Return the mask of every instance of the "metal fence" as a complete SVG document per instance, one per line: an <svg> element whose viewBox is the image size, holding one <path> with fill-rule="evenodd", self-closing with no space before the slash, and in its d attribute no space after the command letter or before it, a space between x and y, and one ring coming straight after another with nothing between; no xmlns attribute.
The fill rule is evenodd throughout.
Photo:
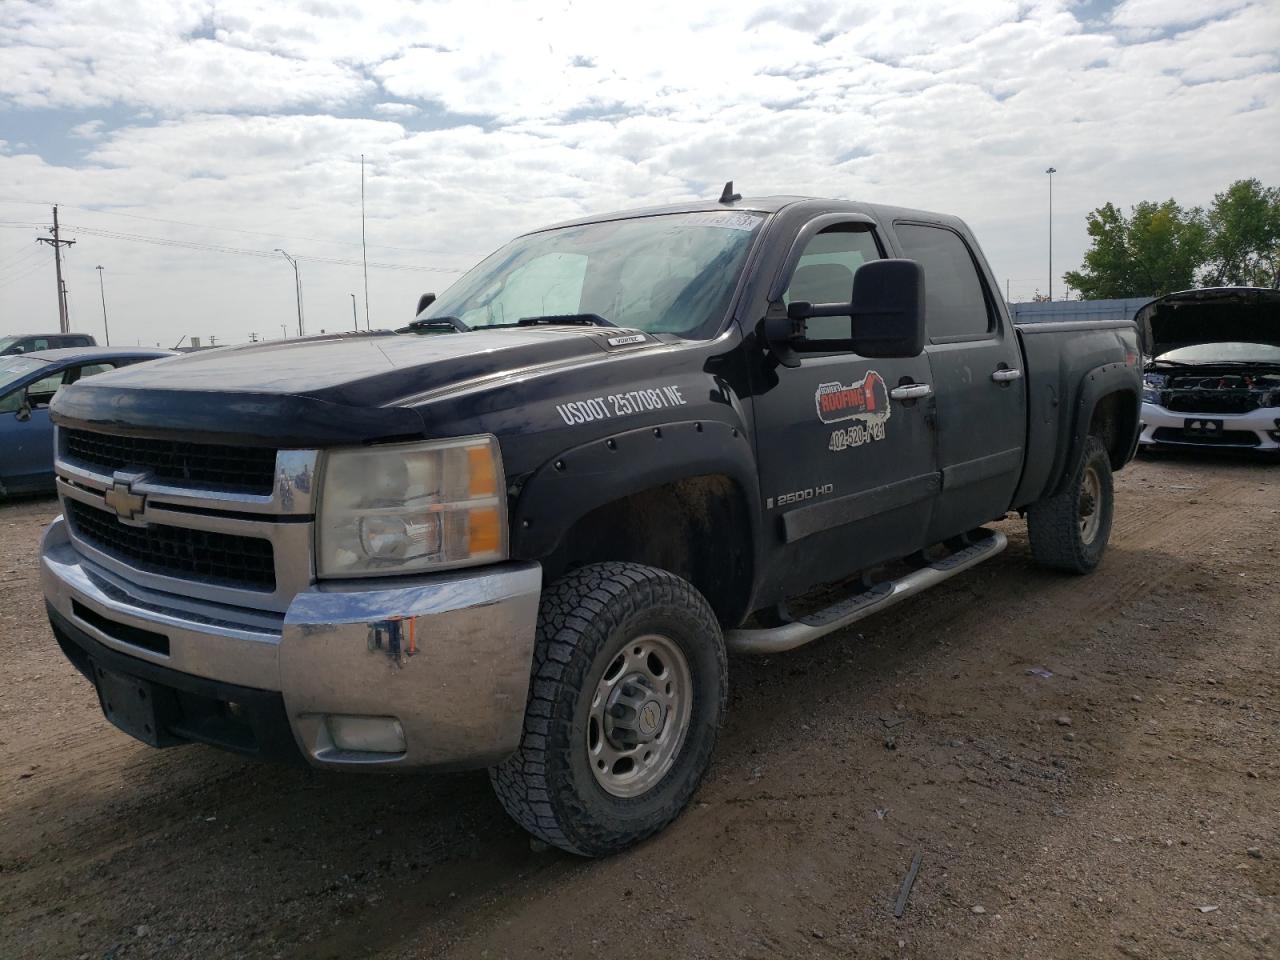
<svg viewBox="0 0 1280 960"><path fill-rule="evenodd" d="M1138 310L1154 298L1148 297L1090 300L1029 302L1013 303L1008 306L1014 321L1022 323L1091 320L1101 321L1123 319L1132 319Z"/></svg>

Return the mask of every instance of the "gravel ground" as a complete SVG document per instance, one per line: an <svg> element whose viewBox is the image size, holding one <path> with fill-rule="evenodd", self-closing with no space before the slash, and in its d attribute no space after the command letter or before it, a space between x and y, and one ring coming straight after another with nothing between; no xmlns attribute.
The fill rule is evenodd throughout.
<svg viewBox="0 0 1280 960"><path fill-rule="evenodd" d="M808 648L768 660L732 661L730 717L710 776L688 813L664 834L610 861L589 862L532 846L499 809L483 773L434 778L314 774L248 763L203 746L154 751L120 734L101 717L93 691L60 656L44 619L33 552L57 504L43 499L0 507L0 957L120 958L557 957L1054 957L1203 958L1280 956L1280 650L1280 467L1238 461L1140 460L1119 476L1116 529L1103 568L1087 579L1053 575L1032 567L1021 521L1000 524L1012 541L1005 554L939 588ZM922 864L902 919L892 914L899 887L916 853Z"/></svg>

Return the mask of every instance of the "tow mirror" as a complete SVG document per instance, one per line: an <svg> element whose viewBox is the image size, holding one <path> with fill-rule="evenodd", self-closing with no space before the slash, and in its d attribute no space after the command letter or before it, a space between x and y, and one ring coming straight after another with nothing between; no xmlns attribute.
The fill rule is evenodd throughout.
<svg viewBox="0 0 1280 960"><path fill-rule="evenodd" d="M426 293L420 296L415 313L415 317L419 315L432 304L436 301L436 295L433 293Z"/></svg>
<svg viewBox="0 0 1280 960"><path fill-rule="evenodd" d="M765 335L771 349L785 366L798 365L797 353L850 351L867 358L908 358L917 356L923 351L925 337L924 272L916 260L886 259L866 262L854 273L851 302L818 304L795 300L787 306L785 317L773 314L766 318ZM850 317L850 338L812 340L807 337L806 320L816 317Z"/></svg>

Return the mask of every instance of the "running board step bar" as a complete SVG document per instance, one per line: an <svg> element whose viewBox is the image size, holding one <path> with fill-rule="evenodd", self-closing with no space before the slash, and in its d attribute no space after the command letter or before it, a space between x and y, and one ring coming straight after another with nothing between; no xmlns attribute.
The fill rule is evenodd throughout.
<svg viewBox="0 0 1280 960"><path fill-rule="evenodd" d="M797 648L891 606L902 600L932 587L1002 552L1007 545L1007 538L1001 533L984 529L974 532L979 539L967 546L896 580L881 583L825 608L778 627L761 629L738 629L725 633L726 645L732 652L750 654L772 654Z"/></svg>

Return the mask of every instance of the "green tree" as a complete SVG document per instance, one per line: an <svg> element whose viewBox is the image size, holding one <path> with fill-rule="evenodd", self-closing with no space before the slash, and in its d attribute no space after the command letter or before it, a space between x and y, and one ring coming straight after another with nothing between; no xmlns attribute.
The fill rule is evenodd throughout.
<svg viewBox="0 0 1280 960"><path fill-rule="evenodd" d="M1142 202L1132 207L1132 216L1126 217L1114 204L1108 203L1087 215L1087 229L1092 241L1080 270L1066 272L1063 279L1085 299L1157 296L1195 286L1195 272L1204 264L1207 236L1205 217L1199 208L1184 209L1171 199L1162 203Z"/></svg>
<svg viewBox="0 0 1280 960"><path fill-rule="evenodd" d="M1216 194L1207 216L1208 240L1206 247L1207 261L1201 275L1201 284L1208 286L1274 286L1280 278L1280 188L1263 186L1257 178L1236 180L1224 192Z"/></svg>

